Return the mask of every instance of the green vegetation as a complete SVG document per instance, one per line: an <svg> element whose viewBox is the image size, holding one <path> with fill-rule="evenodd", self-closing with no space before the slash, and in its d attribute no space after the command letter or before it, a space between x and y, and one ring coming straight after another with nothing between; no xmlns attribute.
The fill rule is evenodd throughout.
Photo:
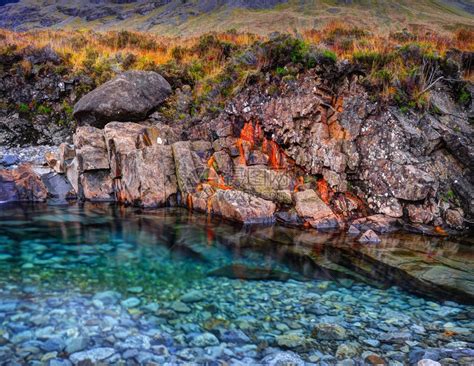
<svg viewBox="0 0 474 366"><path fill-rule="evenodd" d="M385 36L367 32L363 29L334 22L319 30L311 29L296 35L282 34L265 37L233 30L222 33L211 33L188 39L165 38L149 34L127 31L99 33L90 31L33 31L22 34L21 39L14 33L0 29L0 56L9 61L2 64L3 68L21 69L23 77L34 77L38 71L38 65L32 66L22 55L24 48L37 49L50 45L63 61L58 65L41 65L42 74L48 69L69 79L78 78L82 81L73 88L77 98L123 71L133 69L158 71L169 81L174 89L188 84L191 88L192 100L187 114L195 115L205 111L217 112L224 106L226 101L249 84L268 82L268 74L272 77L267 92L271 95L278 95L281 81L288 83L296 79L309 68L337 79L339 70L335 63L342 61L352 63L351 67L357 75L362 77L372 100L398 105L404 113L417 109L426 109L429 105L430 92L442 76L456 78L460 70L457 61L450 58L451 48L457 48L461 52L474 50L474 39L470 30L458 30L449 37L434 33L418 32L414 29L393 32ZM23 113L34 113L46 115L59 114L63 123L68 124L72 119L72 108L68 101L61 104L61 111L52 111L50 106L18 105L17 110ZM170 118L185 119L182 112L176 112L178 100L170 100L163 109ZM457 88L456 98L460 104L469 104L470 92L460 84ZM466 80L472 80L473 72L472 68L461 70Z"/></svg>

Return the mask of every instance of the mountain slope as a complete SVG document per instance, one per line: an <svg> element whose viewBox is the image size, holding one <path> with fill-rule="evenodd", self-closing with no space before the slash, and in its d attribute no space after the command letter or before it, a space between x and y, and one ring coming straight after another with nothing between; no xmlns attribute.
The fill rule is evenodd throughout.
<svg viewBox="0 0 474 366"><path fill-rule="evenodd" d="M455 26L465 26L474 27L474 11L472 3L468 0L337 0L198 0L158 0L153 2L142 0L55 0L22 0L18 3L8 4L0 8L0 27L21 31L36 28L90 28L98 30L129 29L154 32L171 35L193 35L215 30L223 31L234 28L241 30L262 33L317 27L334 19L344 19L345 22L370 28L393 29L413 25L440 28L449 28Z"/></svg>

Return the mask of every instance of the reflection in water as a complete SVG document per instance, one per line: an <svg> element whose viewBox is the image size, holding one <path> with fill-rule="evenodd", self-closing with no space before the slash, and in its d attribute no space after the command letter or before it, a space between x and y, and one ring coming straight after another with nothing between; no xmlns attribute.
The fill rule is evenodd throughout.
<svg viewBox="0 0 474 366"><path fill-rule="evenodd" d="M453 300L463 303L473 303L473 252L468 239L454 240L399 234L384 237L380 245L362 246L343 234L306 231L278 226L238 227L219 220L177 209L146 211L109 205L87 204L83 206L1 206L0 217L0 364L6 360L38 361L53 351L51 358L79 360L82 351L104 348L96 360L111 363L127 359L139 364L149 361L175 363L193 361L202 363L219 360L255 364L264 360L270 361L287 349L295 351L294 357L313 362L324 360L331 364L342 358L340 348L348 342L354 343L353 357L362 362L369 352L374 352L387 360L405 362L416 349L443 347L454 340L459 341L458 348L466 348L465 342L471 342L473 308L445 300ZM84 337L82 347L65 348L69 341ZM422 297L417 297L399 289L394 284ZM457 350L458 359L469 356Z"/></svg>

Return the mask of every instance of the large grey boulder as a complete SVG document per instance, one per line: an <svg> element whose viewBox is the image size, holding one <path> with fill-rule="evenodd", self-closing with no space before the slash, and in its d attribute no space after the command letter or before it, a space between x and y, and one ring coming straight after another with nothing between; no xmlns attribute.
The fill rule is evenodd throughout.
<svg viewBox="0 0 474 366"><path fill-rule="evenodd" d="M83 97L79 101L74 108L74 116L80 125L90 125L101 128L107 123L113 121L125 122L126 121L139 121L145 118L166 99L171 93L171 86L162 76L154 72L148 71L128 71L105 83Z"/></svg>

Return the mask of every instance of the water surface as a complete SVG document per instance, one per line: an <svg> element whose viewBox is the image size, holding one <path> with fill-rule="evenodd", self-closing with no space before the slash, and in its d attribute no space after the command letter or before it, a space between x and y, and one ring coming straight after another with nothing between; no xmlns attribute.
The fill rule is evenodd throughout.
<svg viewBox="0 0 474 366"><path fill-rule="evenodd" d="M356 365L380 358L393 365L414 363L423 358L453 361L452 365L473 362L473 309L469 295L471 279L468 275L473 253L468 240L439 239L400 234L386 237L380 246L358 246L353 239L334 233L324 234L275 226L243 228L178 209L149 211L105 205L66 206L17 205L0 207L0 364L14 363L68 365L89 359L107 364L240 364L275 364L288 362L330 365L349 359ZM433 272L446 279L432 283Z"/></svg>

